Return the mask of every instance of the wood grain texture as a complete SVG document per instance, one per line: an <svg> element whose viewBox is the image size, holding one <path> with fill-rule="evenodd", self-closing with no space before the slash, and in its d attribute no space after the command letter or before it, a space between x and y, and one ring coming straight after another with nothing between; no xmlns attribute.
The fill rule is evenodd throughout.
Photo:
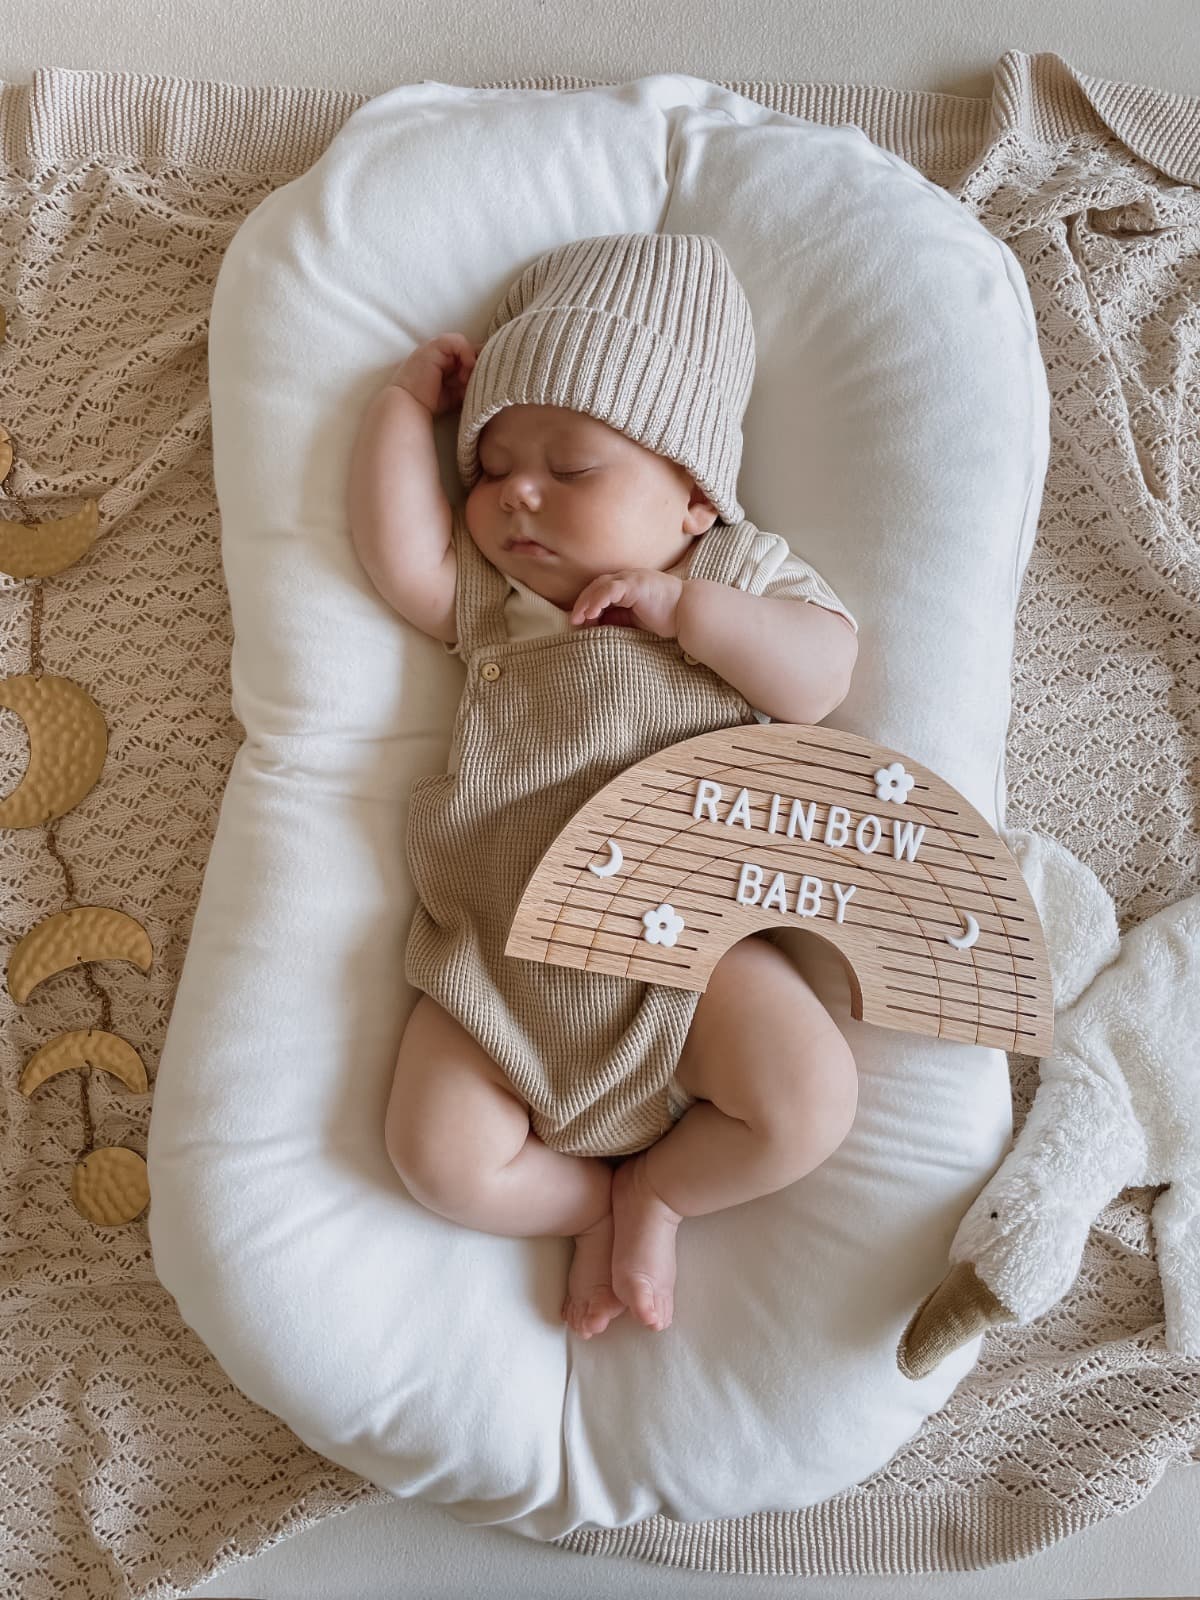
<svg viewBox="0 0 1200 1600"><path fill-rule="evenodd" d="M1052 985L1042 929L1031 894L1010 851L986 820L949 784L905 755L836 729L771 722L718 730L674 745L623 771L580 808L543 856L524 889L506 944L506 955L703 991L720 956L743 937L774 927L796 927L829 941L848 968L852 1016L872 1024L1040 1056L1050 1049L1053 1026ZM897 764L913 782L904 799L888 775ZM604 877L592 869L615 861L612 840L622 865ZM971 918L979 931L974 943L962 949L948 941L971 936ZM662 943L647 937L662 926Z"/></svg>

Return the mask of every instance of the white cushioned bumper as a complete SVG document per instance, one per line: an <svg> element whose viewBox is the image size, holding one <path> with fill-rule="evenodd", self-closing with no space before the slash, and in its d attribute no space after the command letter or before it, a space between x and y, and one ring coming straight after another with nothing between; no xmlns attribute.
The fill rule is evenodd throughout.
<svg viewBox="0 0 1200 1600"><path fill-rule="evenodd" d="M913 1309L942 1275L959 1218L1005 1154L1012 1124L1004 1053L855 1023L841 960L812 935L792 929L786 945L847 1034L861 1074L856 1126L832 1159L791 1188L681 1226L674 1324L661 1336L625 1317L583 1342L559 1320L571 1240L502 1238L458 1227L410 1199L384 1151L383 1120L399 1040L417 995L403 980L403 947L415 903L404 852L407 795L416 776L445 770L464 666L386 606L357 562L344 500L353 438L367 400L416 343L451 328L479 341L507 283L540 252L578 236L631 231L708 232L721 243L752 304L758 359L738 491L748 517L812 560L860 622L853 690L828 723L910 755L944 777L1001 828L1014 608L1035 532L1048 444L1048 399L1028 294L1015 258L951 197L852 127L829 128L771 112L699 78L660 74L584 92L484 91L426 81L378 96L356 111L308 173L269 194L231 240L216 287L209 335L214 461L234 630L232 706L247 732L229 779L158 1075L149 1145L152 1250L159 1277L234 1383L321 1453L390 1490L545 1541L586 1525L621 1526L659 1512L687 1521L806 1506L872 1475L945 1401L979 1354L975 1341L918 1383L898 1372L895 1349ZM446 489L457 501L453 414L436 425Z"/></svg>

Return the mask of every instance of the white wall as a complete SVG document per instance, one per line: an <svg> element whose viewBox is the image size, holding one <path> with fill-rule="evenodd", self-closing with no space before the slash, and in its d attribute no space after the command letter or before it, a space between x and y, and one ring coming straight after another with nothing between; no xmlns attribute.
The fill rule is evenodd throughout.
<svg viewBox="0 0 1200 1600"><path fill-rule="evenodd" d="M240 0L9 0L0 34L0 80L24 83L38 66L137 72L250 84L273 83L341 88L366 95L425 78L468 84L552 74L617 81L659 71L677 71L721 81L859 82L971 95L987 94L992 63L1007 50L1054 51L1084 73L1200 96L1200 3L1196 0L789 0L607 0L607 4L580 4L578 0Z"/></svg>

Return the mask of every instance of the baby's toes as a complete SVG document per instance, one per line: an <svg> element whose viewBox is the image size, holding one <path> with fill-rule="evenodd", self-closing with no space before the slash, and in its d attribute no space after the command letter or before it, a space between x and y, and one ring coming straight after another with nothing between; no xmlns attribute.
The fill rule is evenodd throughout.
<svg viewBox="0 0 1200 1600"><path fill-rule="evenodd" d="M625 1272L614 1275L620 1286L622 1294L626 1296L625 1303L637 1320L654 1331L662 1331L669 1327L673 1317L673 1292L643 1274Z"/></svg>
<svg viewBox="0 0 1200 1600"><path fill-rule="evenodd" d="M585 1339L603 1331L613 1319L624 1311L625 1307L609 1287L600 1286L580 1298L569 1294L564 1301L562 1312L563 1318L573 1330Z"/></svg>

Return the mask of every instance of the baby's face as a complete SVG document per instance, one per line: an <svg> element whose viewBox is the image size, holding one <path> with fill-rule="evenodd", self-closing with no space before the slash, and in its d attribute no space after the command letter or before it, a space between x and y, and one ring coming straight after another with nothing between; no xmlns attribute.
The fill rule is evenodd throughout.
<svg viewBox="0 0 1200 1600"><path fill-rule="evenodd" d="M491 563L564 609L570 609L582 589L600 574L632 568L666 569L681 560L695 539L713 525L718 513L682 466L652 452L600 420L562 407L524 404L507 407L488 420L477 441L482 477L466 498L465 519L474 542Z"/></svg>

